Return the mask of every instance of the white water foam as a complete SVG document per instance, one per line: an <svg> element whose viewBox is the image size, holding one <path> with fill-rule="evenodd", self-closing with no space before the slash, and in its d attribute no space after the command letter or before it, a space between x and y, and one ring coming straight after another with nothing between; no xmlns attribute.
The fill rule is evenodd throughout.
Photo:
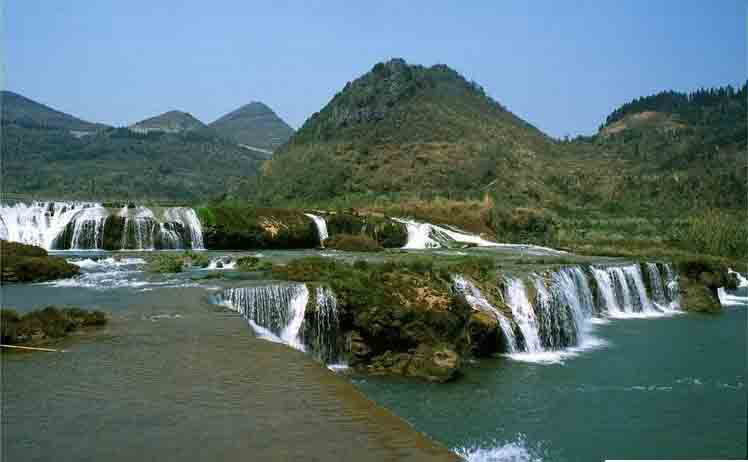
<svg viewBox="0 0 748 462"><path fill-rule="evenodd" d="M475 235L451 226L441 226L404 218L394 218L392 220L406 225L408 237L406 244L402 249L433 249L447 247L447 243L459 243L472 244L478 247L486 247L514 249L529 253L542 255L549 254L563 255L567 252L540 246L519 244L505 244L487 240Z"/></svg>
<svg viewBox="0 0 748 462"><path fill-rule="evenodd" d="M454 452L468 462L543 462L544 458L544 452L539 446L536 448L531 448L528 444L524 435L520 434L514 441L502 442L493 442L489 445L484 446L462 447L454 449Z"/></svg>

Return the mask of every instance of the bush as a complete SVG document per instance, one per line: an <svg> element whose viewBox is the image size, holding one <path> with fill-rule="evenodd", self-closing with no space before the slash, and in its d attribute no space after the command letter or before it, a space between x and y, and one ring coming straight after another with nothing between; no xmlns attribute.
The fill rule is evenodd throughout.
<svg viewBox="0 0 748 462"><path fill-rule="evenodd" d="M0 310L0 323L2 327L2 336L1 340L3 344L19 345L30 344L63 338L73 332L82 328L102 326L109 322L106 314L100 311L89 311L78 308L58 308L51 305L41 310L32 311L21 316L15 310L9 309Z"/></svg>
<svg viewBox="0 0 748 462"><path fill-rule="evenodd" d="M366 235L337 234L324 242L327 248L346 251L375 252L383 250L382 246L377 241Z"/></svg>
<svg viewBox="0 0 748 462"><path fill-rule="evenodd" d="M556 241L556 222L549 212L543 210L527 208L516 208L509 211L496 207L493 212L491 222L499 240L504 242L527 243L546 245L553 245Z"/></svg>

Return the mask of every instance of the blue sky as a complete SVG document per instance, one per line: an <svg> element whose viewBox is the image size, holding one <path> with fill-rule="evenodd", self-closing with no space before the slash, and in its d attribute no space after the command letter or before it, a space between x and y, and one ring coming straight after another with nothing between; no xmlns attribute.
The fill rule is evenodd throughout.
<svg viewBox="0 0 748 462"><path fill-rule="evenodd" d="M84 119L116 125L126 125L171 109L186 110L207 123L249 101L264 101L295 128L324 105L348 82L371 69L376 63L396 56L424 66L443 62L482 85L490 95L521 117L554 136L592 134L610 111L633 98L666 89L686 90L738 83L746 78L746 5L744 1L476 1L472 2L410 1L298 1L98 1L10 0L3 2L3 45L4 87Z"/></svg>

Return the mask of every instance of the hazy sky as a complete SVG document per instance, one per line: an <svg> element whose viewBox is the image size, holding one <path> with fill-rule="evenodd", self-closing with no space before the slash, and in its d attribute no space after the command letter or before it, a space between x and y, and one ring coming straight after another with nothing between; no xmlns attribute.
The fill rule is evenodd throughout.
<svg viewBox="0 0 748 462"><path fill-rule="evenodd" d="M744 1L452 1L209 1L105 1L7 0L3 2L4 87L84 119L115 125L126 125L171 109L185 110L206 122L255 99L266 103L295 128L324 105L345 83L370 70L375 63L397 56L422 65L445 63L483 86L490 95L521 117L554 136L591 134L610 111L633 98L666 89L686 90L737 83L746 78L746 7Z"/></svg>

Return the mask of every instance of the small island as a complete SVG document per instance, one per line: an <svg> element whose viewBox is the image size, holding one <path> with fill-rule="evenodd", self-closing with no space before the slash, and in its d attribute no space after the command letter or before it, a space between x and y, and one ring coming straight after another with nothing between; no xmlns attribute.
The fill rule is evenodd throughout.
<svg viewBox="0 0 748 462"><path fill-rule="evenodd" d="M97 310L91 311L73 307L65 308L59 308L52 305L42 309L29 312L25 314L20 314L12 309L0 309L1 332L0 343L5 347L35 347L56 342L77 333L94 328L102 327L107 324L108 319L105 313Z"/></svg>

